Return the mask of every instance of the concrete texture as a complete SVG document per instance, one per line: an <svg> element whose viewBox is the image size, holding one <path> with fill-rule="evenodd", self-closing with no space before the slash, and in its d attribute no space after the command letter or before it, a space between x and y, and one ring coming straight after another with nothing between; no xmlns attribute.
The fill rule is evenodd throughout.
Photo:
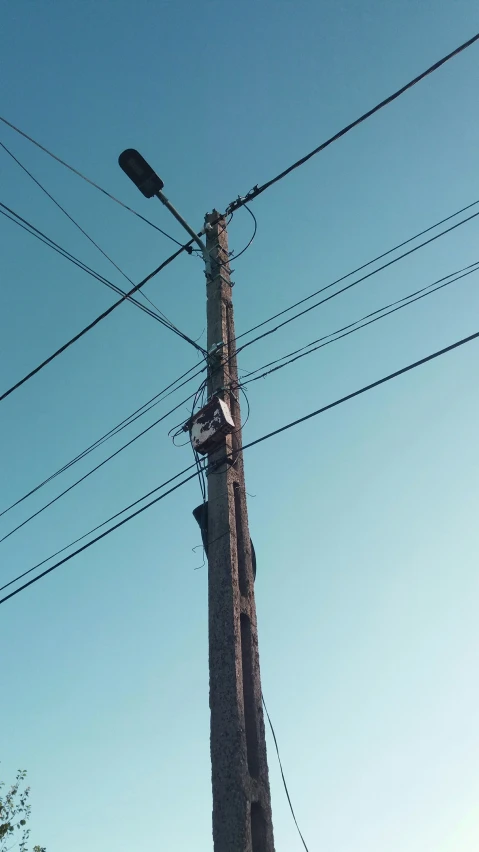
<svg viewBox="0 0 479 852"><path fill-rule="evenodd" d="M253 572L242 454L237 452L241 444L241 422L234 343L235 334L229 275L227 234L224 221L215 211L206 218L214 225L207 233L207 243L213 259L212 278L207 282L208 350L220 341L224 344L212 366L208 391L220 393L229 405L236 427L208 456L209 644L212 776L213 798L213 835L215 852L274 852L274 845L260 675ZM233 464L225 461L227 455Z"/></svg>

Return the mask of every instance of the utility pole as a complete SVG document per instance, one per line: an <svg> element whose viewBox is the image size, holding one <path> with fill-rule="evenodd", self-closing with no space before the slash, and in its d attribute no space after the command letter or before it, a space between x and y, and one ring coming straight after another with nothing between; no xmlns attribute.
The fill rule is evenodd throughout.
<svg viewBox="0 0 479 852"><path fill-rule="evenodd" d="M241 422L231 281L225 217L215 211L205 217L205 230L198 235L164 195L162 180L136 149L127 149L119 156L119 165L146 198L157 197L187 232L202 253L205 263L207 287L207 348L209 397L213 410L207 406L186 424L194 447L196 439L199 452L208 453L208 487L207 520L205 503L194 512L202 528L208 557L209 652L214 852L274 852L274 844L259 663L252 548L248 525L241 433ZM199 237L206 232L206 245Z"/></svg>
<svg viewBox="0 0 479 852"><path fill-rule="evenodd" d="M209 653L214 852L274 852L274 844L260 674L251 541L249 533L243 461L241 433L241 425L232 295L226 225L224 217L214 211L206 216L206 245L211 261L207 284L207 347L209 354L209 396L216 395L228 403L235 429L208 453L208 563Z"/></svg>

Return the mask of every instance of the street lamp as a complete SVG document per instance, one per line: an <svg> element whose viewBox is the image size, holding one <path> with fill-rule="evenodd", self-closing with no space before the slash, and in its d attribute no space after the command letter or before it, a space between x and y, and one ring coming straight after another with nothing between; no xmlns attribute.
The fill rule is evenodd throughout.
<svg viewBox="0 0 479 852"><path fill-rule="evenodd" d="M126 149L120 155L118 160L120 167L146 198L157 197L183 227L192 239L201 249L208 274L210 267L210 256L204 244L197 233L193 230L173 206L162 192L164 184L161 179L136 149Z"/></svg>
<svg viewBox="0 0 479 852"><path fill-rule="evenodd" d="M164 184L160 177L155 173L139 152L134 149L126 149L119 157L119 164L122 169L142 193L147 198L151 198L163 189Z"/></svg>

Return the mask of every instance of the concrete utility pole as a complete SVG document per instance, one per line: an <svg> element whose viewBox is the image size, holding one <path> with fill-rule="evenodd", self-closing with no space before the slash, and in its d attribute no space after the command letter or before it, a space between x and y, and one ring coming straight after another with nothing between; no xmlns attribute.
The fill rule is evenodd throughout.
<svg viewBox="0 0 479 852"><path fill-rule="evenodd" d="M211 354L218 344L223 344L210 357L209 394L216 394L229 405L236 429L208 454L208 503L209 651L214 852L274 852L274 845L260 675L252 555L248 523L243 461L243 454L236 452L241 445L241 421L235 348L235 335L226 225L224 218L215 211L206 217L207 250L211 258L211 274L207 282L207 349Z"/></svg>
<svg viewBox="0 0 479 852"><path fill-rule="evenodd" d="M208 452L208 480L209 650L214 852L274 852L274 845L259 663L252 552L248 523L243 461L241 446L241 421L227 234L225 218L215 211L205 219L206 246L162 192L165 184L138 151L130 148L120 153L119 166L146 198L157 197L183 227L201 251L205 262L207 283L207 324L208 392L228 405L235 427L226 437L214 418L225 416L222 405L213 400L214 414L208 423L204 410L199 433L213 432L216 436ZM194 447L193 424L186 424ZM209 449L206 441L201 453ZM204 535L204 517L200 524Z"/></svg>

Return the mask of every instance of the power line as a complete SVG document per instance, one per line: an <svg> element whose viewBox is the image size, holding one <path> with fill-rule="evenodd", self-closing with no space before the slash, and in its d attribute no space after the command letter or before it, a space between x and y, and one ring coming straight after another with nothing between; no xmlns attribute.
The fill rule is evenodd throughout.
<svg viewBox="0 0 479 852"><path fill-rule="evenodd" d="M479 40L479 34L476 34L392 94L335 134L316 148L276 176L260 186L256 185L246 196L240 197L228 205L225 213L230 214L252 200L323 150L380 110L394 101L407 91ZM19 128L0 115L0 121L18 133L44 152L111 199L179 245L180 243L149 220L105 190L99 185L84 175Z"/></svg>
<svg viewBox="0 0 479 852"><path fill-rule="evenodd" d="M104 532L58 562L21 586L21 587L10 593L0 600L0 604L11 598L68 561L117 529L179 488L197 476L196 471L188 477L180 482L163 494L159 496L145 506L139 509Z"/></svg>
<svg viewBox="0 0 479 852"><path fill-rule="evenodd" d="M316 344L320 344L326 339L342 332L346 332L347 330L361 322L376 314L389 309L408 299L412 299L412 301L400 306L400 307L404 307L416 300L411 297L416 296L424 291L428 290L443 281L470 268L476 265L471 263L470 267L466 267L441 278L427 286L406 296L379 309L378 310L364 316L352 323L313 341L305 346L291 352L273 361L267 363L252 371L246 375L246 380L241 383L245 385L264 377L297 359L293 357ZM37 491L37 490L70 467L74 463L82 458L106 440L112 437L135 420L138 416L142 416L142 414L147 413L153 405L147 408L153 401L155 405L158 403L154 402L163 392L160 393L147 402L131 415L95 442L88 448L38 485L22 497L0 513L0 517ZM259 373L263 370L289 358L291 358L291 361L288 360L285 364L282 364L274 370L270 370L266 373L256 376L254 374ZM344 336L358 330L365 326L360 326L360 327L347 332L347 334L341 334L341 336L322 344L324 346L334 342ZM189 381L205 371L205 367L201 368L190 377L187 381ZM190 372L196 369L196 365L176 380L179 381ZM470 205L457 212L461 212L479 203L479 200ZM305 355L310 354L323 346L318 346L316 348L304 353ZM420 233L425 233L438 225L433 226ZM452 214L452 216L446 218L443 222L458 214ZM184 383L175 389L178 389L188 382L183 382ZM391 249L379 257L389 253L390 253ZM411 238L405 242L409 242L415 238ZM366 266L373 262L371 261L364 266ZM431 289L431 293L437 291ZM170 386L169 386L163 390L168 390ZM377 319L381 319L384 317L377 317ZM389 313L394 313L392 309ZM365 325L369 325L371 323L365 323ZM477 270L471 269L471 272ZM453 283L453 281L449 281L448 283ZM441 289L439 286L435 289ZM302 358L302 355L297 356ZM460 275L461 278L465 276ZM394 308L397 310L401 308ZM419 295L418 298L422 298ZM388 314L384 314L386 317Z"/></svg>
<svg viewBox="0 0 479 852"><path fill-rule="evenodd" d="M389 381L426 363L476 339L479 337L479 331L435 352L404 367L337 400L287 424L243 446L241 449L243 451L283 432L331 409Z"/></svg>
<svg viewBox="0 0 479 852"><path fill-rule="evenodd" d="M242 380L241 385L243 386L263 378L302 358L311 354L326 346L354 333L418 301L431 295L457 281L479 271L479 260L475 263L449 274L414 292L369 313L355 321L315 340L306 345L262 366L246 374L245 381ZM280 365L261 373L261 371L276 364ZM253 375L260 372L262 375Z"/></svg>
<svg viewBox="0 0 479 852"><path fill-rule="evenodd" d="M155 488L121 510L117 512L101 523L49 556L44 559L12 580L0 587L0 592L5 589L37 569L66 550L73 546L96 531L121 515L152 495L162 488L169 484L177 478L190 470L194 465L190 465L178 474Z"/></svg>
<svg viewBox="0 0 479 852"><path fill-rule="evenodd" d="M51 355L25 376L6 391L0 395L0 402L3 400L50 363L111 313L129 297L140 290L140 288L166 267L184 251L186 247L181 247L163 262L163 263L147 276L120 299L103 312ZM184 339L192 345L204 355L204 350L193 341L185 335L181 335ZM189 240L188 247L193 240Z"/></svg>
<svg viewBox="0 0 479 852"><path fill-rule="evenodd" d="M230 263L234 261L240 257L249 249L253 242L256 236L257 232L258 225L257 220L254 214L248 206L244 203L244 207L253 219L253 224L254 228L253 233L246 246L242 249L236 254L232 254L226 262L226 263Z"/></svg>
<svg viewBox="0 0 479 852"><path fill-rule="evenodd" d="M312 412L264 435L244 445L234 452L242 452L292 428L304 422L371 390L416 368L479 338L479 331L478 331L408 365L383 377ZM104 532L22 586L0 600L1 604L74 557L92 545L158 502L170 493L196 477L197 470L187 478L164 494L160 496ZM176 476L178 476L195 466L194 464Z"/></svg>
<svg viewBox="0 0 479 852"><path fill-rule="evenodd" d="M21 498L6 509L1 513L0 512L0 516L8 511L22 501L32 494L41 487L46 484L53 479L53 478L61 473L77 461L86 455L86 454L94 449L110 437L111 437L115 434L116 434L119 428L124 428L123 423L126 425L130 425L130 422L135 422L130 418L134 418L136 419L135 415L137 415L137 412L134 412L129 418L125 418L127 419L121 423L116 427L96 442L89 448L74 459L66 465L61 468L55 473L53 474L33 489ZM253 378L249 378L248 376L252 376L256 373L257 373L278 362L297 354L297 352L299 352L302 350L295 350L295 351L284 356L276 361L272 362L270 362L255 370L246 377L246 381L242 384L247 384L252 381L254 381L260 378L263 378L263 375L258 376L257 376ZM479 201L476 201L464 208L463 208L459 211L457 211L457 213L453 214L435 225L431 226L421 233L421 234L425 233L429 231L433 228L442 223L457 215L458 212L462 212L465 210L469 209L479 203ZM326 335L326 337L330 337L334 334L338 334L341 332L346 330L350 326L346 326L328 335ZM316 343L320 343L323 339L324 338L320 338L316 341L313 341L305 347L300 348L303 349L308 348L311 346ZM366 319L371 315L366 315L366 318L365 316L351 325L355 325L360 322L364 319ZM398 303L394 302L389 305L381 309L378 309L381 311L393 306L394 305ZM195 375L190 377L193 378L200 373L204 372L205 368L201 368L198 372L198 373L193 374ZM417 294L415 293L414 293L409 296L404 297L404 299L398 300L398 302L405 301L403 300L413 296ZM443 232L432 239L435 239L440 236L441 236L445 233L446 233L451 229L447 229L447 230ZM392 249L387 252L386 252L382 255L378 256L381 257L388 254L392 251ZM409 242L415 238L413 237L408 239L405 243L401 244L402 245ZM426 241L426 242L415 248L419 248L428 243L430 241ZM150 403L146 403L138 410L141 411L141 408L146 408L146 406ZM451 277L451 276L455 274L456 273L452 273L448 276L445 276L445 278ZM265 375L267 375L275 370L271 370L264 374ZM435 286L432 284L427 287L422 289L429 289L429 287ZM463 224L463 222L458 223L453 227L456 227L461 224ZM284 364L277 368L275 369L281 369L282 366L286 366L286 364ZM195 367L190 368L190 369L187 373L196 368L196 364ZM327 287L322 289L324 290L333 285L327 285ZM374 261L370 261L369 263L363 266L367 266ZM439 279L439 281L433 283L435 284L440 283L438 282L444 279ZM146 413L146 411L151 410L147 408L143 413ZM353 273L349 273L348 276L344 276L344 277L348 277ZM466 220L462 220L465 221L469 221L467 218ZM400 256L404 258L405 255ZM331 342L335 342L334 339L333 341L329 341ZM402 258L400 258L395 259L398 260ZM322 292L322 290L321 290L317 292ZM241 338L244 335L240 335ZM152 403L152 400L148 401ZM359 267L361 268L359 269L363 268L365 267ZM332 284L336 283L338 282L332 282L334 283ZM313 351L317 351L315 350L310 350ZM385 267L381 267L381 269L383 268ZM343 279L339 279L337 280L341 280ZM363 280L365 279L361 279L359 280ZM358 330L360 329L356 329L354 330ZM345 336L347 335L343 335L341 336ZM339 339L341 338L337 338L335 339ZM250 342L254 342L256 341L252 341ZM325 344L323 345L327 345L329 344ZM316 348L320 348L322 347L318 347ZM307 353L305 354L309 354L311 353ZM154 401L155 397L153 397ZM407 254L410 252L406 253ZM379 271L381 270L376 270ZM367 277L369 276L364 276ZM353 282L356 283L358 282ZM451 283L453 282L448 282ZM416 291L419 292L421 291ZM348 332L351 333L353 332ZM256 338L259 339L261 338ZM292 359L295 360L297 359ZM286 362L289 363L291 362ZM182 378L184 377L179 377Z"/></svg>
<svg viewBox="0 0 479 852"><path fill-rule="evenodd" d="M122 431L169 396L177 391L186 384L200 374L204 372L206 368L203 367L180 384L177 384L183 379L195 370L197 365L195 365L167 386L114 427L107 432L68 462L2 511L0 513L0 518L14 508L65 471L81 460L104 443Z"/></svg>
<svg viewBox="0 0 479 852"><path fill-rule="evenodd" d="M425 293L425 295L429 295L433 292L436 292L437 289L441 289L441 287L437 287L433 290L430 290L435 285L455 275L458 274L458 278L452 279L454 280L446 283L452 283L460 278L465 277L465 275L459 275L458 273L462 272L470 268L465 266L464 270L459 270L444 277L423 288L408 295L377 310L359 319L354 322L335 331L306 345L306 346L287 354L276 360L263 365L263 366L254 370L246 376L246 380L241 384L245 385L262 378L281 368L306 355L310 354L323 346L328 345L331 343L335 342L345 336L359 330L369 324L383 318L382 316L365 323L361 326L352 330L347 331L352 326L356 325L364 320L366 320L373 315L389 309L390 308L394 308L394 310L390 310L383 316L386 316L395 311L407 306L420 298L424 298L420 294L429 289L431 293ZM131 423L140 416L150 410L150 408L146 408L146 411L143 411L142 414L137 415L137 412L135 412L128 418L123 422L116 427L108 433L101 439L96 442L89 448L69 463L61 468L54 474L49 477L21 498L6 509L1 513L0 512L0 517L7 512L12 508L17 505L37 490L56 476L61 473L93 449L94 449L110 437L111 437L123 428ZM259 373L266 368L285 360L286 359L291 359L282 364L274 369L256 376L253 374ZM339 337L336 337L332 340L328 341L328 343L322 343L323 340L333 336L341 333L342 332L346 332ZM303 352L303 350L308 349L317 343L321 343L323 344L303 354L297 354ZM203 372L204 372L205 368L201 368L197 373L190 377L191 379ZM412 300L404 304L400 305L400 307L393 307L408 299ZM150 403L146 403L142 408L144 408ZM471 269L471 272L478 271L475 269ZM471 267L475 266L475 264L470 264ZM470 274L468 271L464 274ZM447 286L447 284L443 284L442 286ZM182 383L186 385L186 382ZM149 406L153 408L153 405ZM153 400L156 398L154 396ZM144 433L140 433L140 435Z"/></svg>
<svg viewBox="0 0 479 852"><path fill-rule="evenodd" d="M429 289L431 292L435 292L435 290L430 290L434 285L438 283L447 279L456 274L457 273L451 273L447 276L445 276L432 284L428 285L420 290L406 296L396 302L391 303L371 313L349 325L337 330L336 332L333 332L325 337L331 337L345 330L350 328L350 326L356 325L374 314L384 311L408 299L412 299L414 302L418 299L412 297L422 298L424 296L418 295ZM10 535L34 517L66 493L77 484L96 470L132 443L159 422L165 418L161 418L141 433L133 438L133 439L101 463L91 471L87 473L85 477L83 477L55 498L49 503L25 521L20 525L10 532L6 537ZM49 481L57 475L65 470L73 463L83 457L85 453L90 451L90 448L89 448L81 454L50 477L26 495L19 500L11 506L4 510L3 514L23 500L28 496L36 491L40 487L44 484ZM120 424L100 439L91 446L91 449L95 448L101 442L106 438L110 437L114 434L120 429L133 422L133 416L136 420L138 416L142 416L134 411L134 414L129 416L125 421ZM317 341L313 341L305 347L302 347L301 349L282 357L275 362L270 362L262 367L257 369L253 371L253 374L249 374L250 376L271 365L278 362L295 355L305 349L307 349L325 338L321 338ZM466 267L462 270L457 271L462 272L465 270L470 270L470 272L465 272L465 274L469 274L473 271L478 271L475 269L471 269L471 267L477 265L477 261L476 264L471 264L470 267ZM257 376L253 378L248 378L244 384L248 383L262 377L263 376ZM286 366L287 363L291 363L292 360L296 360L296 358L290 358L292 359L279 367L275 367L280 370L282 366ZM138 411L143 413L147 413L145 411L141 411L149 404L147 403L138 410ZM302 354L311 354L311 352L316 350L310 350L309 352L305 352ZM204 372L205 367L198 371L199 373ZM403 304L399 307L404 307L407 305ZM187 381L188 381L195 376L191 376ZM384 317L376 317L376 319L383 318ZM194 368L190 368L190 370L186 372L192 372L190 371ZM446 283L453 283L451 280ZM165 417L172 412L167 412L169 413L163 417ZM461 275L457 277L464 277L464 275ZM426 293L423 295L429 295L430 293ZM394 310L398 310L397 306ZM446 284L441 285L446 287ZM407 302L408 305L412 302ZM332 340L328 342L335 342ZM172 411L176 410L175 407ZM452 280L458 280L457 278ZM388 314L384 314L385 317ZM371 322L375 321L375 320L371 320ZM358 328L353 330L359 330ZM348 333L352 333L350 330ZM339 337L334 339L340 339ZM321 348L320 346L315 348ZM298 357L302 357L300 354ZM274 372L272 370L268 372ZM194 374L198 376L198 373ZM181 405L184 403L180 403L180 407ZM440 289L439 287L435 289ZM176 390L180 388L175 388ZM154 396L153 400L156 398ZM367 325L368 323L364 323ZM145 410L149 410L148 408ZM186 382L182 383L185 384Z"/></svg>
<svg viewBox="0 0 479 852"><path fill-rule="evenodd" d="M125 209L133 214L179 246L183 244L177 240L141 214L118 199L95 182L70 165L65 161L53 153L30 136L10 122L5 117L0 116L0 120L6 125L22 136L52 158L105 195L107 197L115 202Z"/></svg>
<svg viewBox="0 0 479 852"><path fill-rule="evenodd" d="M21 228L61 256L118 294L125 295L124 291L118 286L104 277L57 243L51 238L17 213L0 201L0 214ZM139 302L134 296L127 299L150 316L157 320L167 328L183 337L183 335L171 321L159 312L155 305L155 311Z"/></svg>
<svg viewBox="0 0 479 852"><path fill-rule="evenodd" d="M479 204L479 199L478 199L412 236L365 263L357 267L351 271L332 282L327 286L331 287L343 281L403 247L416 240L445 223ZM313 298L327 288L322 288L316 291L254 326L236 337L236 341L249 334Z"/></svg>
<svg viewBox="0 0 479 852"><path fill-rule="evenodd" d="M197 394L192 394L177 405L123 445L117 450L86 473L72 484L11 530L0 539L0 544L17 531L24 527L28 523L72 490L78 485L131 445L187 402Z"/></svg>
<svg viewBox="0 0 479 852"><path fill-rule="evenodd" d="M120 273L133 287L134 283L124 272L79 224L39 181L0 140L0 145L4 150L56 206L75 226L100 252Z"/></svg>
<svg viewBox="0 0 479 852"><path fill-rule="evenodd" d="M321 300L280 323L275 327L266 331L239 347L236 351L237 354L246 348L260 340L276 332L291 322L297 319L357 285L396 263L400 260L414 253L420 249L475 218L479 216L479 211L455 224L434 236L407 251L347 285ZM333 286L334 282L320 289L318 293L323 292Z"/></svg>
<svg viewBox="0 0 479 852"><path fill-rule="evenodd" d="M309 295L242 333L235 338L235 342L318 295L375 263L414 241L461 214L471 209L479 204L478 199L417 233L365 263ZM415 247L354 282L352 286L365 280L412 253L425 246L479 215L474 214ZM247 346L261 340L264 335L260 335L236 350L236 354ZM348 289L346 286L332 296L338 295ZM266 334L273 333L284 325L280 324L277 328L271 330ZM311 307L311 310L324 302L322 301ZM290 319L295 319L303 314L301 313Z"/></svg>
<svg viewBox="0 0 479 852"><path fill-rule="evenodd" d="M0 145L5 151L42 191L56 206L95 247L133 287L134 283L129 277L101 247L51 194L41 183L0 140ZM141 293L144 299L149 302L162 317L172 326L174 325L145 294Z"/></svg>
<svg viewBox="0 0 479 852"><path fill-rule="evenodd" d="M284 178L293 171L305 163L314 156L319 153L386 106L394 101L425 78L437 70L450 60L471 46L479 40L478 33L441 59L382 101L349 124L309 153L301 158L275 177L260 186L256 185L246 196L240 197L228 205L225 212L230 213L235 211L257 197L267 189Z"/></svg>
<svg viewBox="0 0 479 852"><path fill-rule="evenodd" d="M7 396L19 387L26 381L38 372L66 349L103 319L117 307L124 300L123 298L117 302L98 317L91 323L87 326L77 335L65 344L51 356L43 362L36 368L28 374L23 379L18 382L2 395L0 395L0 402ZM412 237L397 246L393 249L391 249L379 256L375 260L369 261L366 265L365 263L362 267L358 267L355 271L359 271L360 269L364 268L382 257L390 253L401 246L413 240L422 234L436 227L440 224L446 221L464 211L479 203L478 201L476 201L461 210L442 220L419 234L415 235L415 237ZM190 241L177 252L169 258L153 272L131 291L127 294L126 294L124 298L130 298L133 292L135 292L156 274L167 265L174 259L181 254L183 250L187 250L191 248L191 241ZM293 308L298 304L311 298L316 295L323 290L328 288L322 288L322 289L313 294L305 299L301 301L268 319L239 336L242 337L259 327L265 324L278 316L285 313ZM193 345L200 351L204 354L204 350L200 347L193 341L189 338L185 336L185 339ZM354 274L354 270L336 281L331 283L328 287L332 286L345 278L349 277L350 275ZM414 251L431 241L427 241L414 249L412 250ZM249 342L248 345L262 338L259 337L254 340ZM438 236L442 236L443 234L448 232L448 230L433 238L434 239L438 238ZM370 274L376 274L374 273L385 267L384 266ZM470 221L467 219L462 222L459 225L464 223L464 221ZM406 256L405 254L400 257ZM0 116L0 120L4 120L1 118ZM457 227L457 225L453 227ZM317 305L313 306L316 307Z"/></svg>
<svg viewBox="0 0 479 852"><path fill-rule="evenodd" d="M281 774L284 787L292 815L298 832L306 852L309 852L308 848L299 827L293 807L290 796L284 773L281 760L277 739L265 701L263 694L262 695L262 701L270 727L274 742L279 764Z"/></svg>

